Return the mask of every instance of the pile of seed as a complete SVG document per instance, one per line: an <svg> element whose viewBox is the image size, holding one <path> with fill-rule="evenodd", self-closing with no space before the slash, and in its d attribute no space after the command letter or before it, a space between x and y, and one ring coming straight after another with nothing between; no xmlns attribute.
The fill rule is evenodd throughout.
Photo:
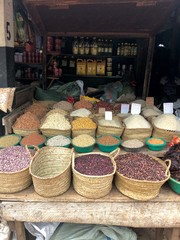
<svg viewBox="0 0 180 240"><path fill-rule="evenodd" d="M58 135L53 137L49 139L48 138L46 145L49 146L55 146L59 147L58 146L60 147L68 145L71 143L71 140L68 138L62 135Z"/></svg>
<svg viewBox="0 0 180 240"><path fill-rule="evenodd" d="M66 111L70 111L74 108L73 107L72 103L71 103L67 101L59 101L61 102L57 102L57 103L53 105L53 108L58 108Z"/></svg>
<svg viewBox="0 0 180 240"><path fill-rule="evenodd" d="M39 103L33 103L32 105L28 106L25 110L25 112L30 112L34 114L40 119L42 119L44 117L48 110L47 107Z"/></svg>
<svg viewBox="0 0 180 240"><path fill-rule="evenodd" d="M15 124L12 126L17 129L28 130L32 130L39 129L40 125L40 121L36 115L30 112L26 112L16 119Z"/></svg>
<svg viewBox="0 0 180 240"><path fill-rule="evenodd" d="M118 172L126 177L138 180L157 181L161 181L165 179L166 179L165 172L165 168L157 161L148 155L147 155L140 153L129 153L127 154L119 155L115 160Z"/></svg>
<svg viewBox="0 0 180 240"><path fill-rule="evenodd" d="M33 133L29 135L24 137L23 138L21 142L21 145L38 145L42 144L45 140L45 137L42 135L38 133Z"/></svg>
<svg viewBox="0 0 180 240"><path fill-rule="evenodd" d="M81 156L76 158L75 161L75 170L82 174L89 175L99 176L103 175L112 174L114 170L114 168L110 158L106 156L99 154L89 154L87 155Z"/></svg>
<svg viewBox="0 0 180 240"><path fill-rule="evenodd" d="M20 139L20 137L16 135L13 135L9 134L11 135L6 135L0 138L0 147L3 148L15 145L19 143Z"/></svg>
<svg viewBox="0 0 180 240"><path fill-rule="evenodd" d="M107 145L107 146L111 145L115 145L120 143L120 140L115 137L114 137L110 135L105 135L103 136L98 138L97 142L103 145Z"/></svg>
<svg viewBox="0 0 180 240"><path fill-rule="evenodd" d="M21 170L25 168L30 164L31 158L29 153L24 147L20 146L10 146L0 151L0 172L16 172Z"/></svg>
<svg viewBox="0 0 180 240"><path fill-rule="evenodd" d="M131 148L139 148L144 146L144 143L141 141L137 139L130 139L132 140L127 140L122 143L123 148L124 147Z"/></svg>
<svg viewBox="0 0 180 240"><path fill-rule="evenodd" d="M96 127L97 127L95 122L93 122L93 120L87 117L81 117L72 121L72 130L87 129L96 129Z"/></svg>
<svg viewBox="0 0 180 240"><path fill-rule="evenodd" d="M81 108L76 110L75 110L71 112L70 116L75 117L88 117L91 113L92 112L85 108Z"/></svg>
<svg viewBox="0 0 180 240"><path fill-rule="evenodd" d="M81 101L77 101L74 105L74 109L86 108L87 109L92 109L93 105L93 104L85 100L79 100Z"/></svg>
<svg viewBox="0 0 180 240"><path fill-rule="evenodd" d="M97 102L95 105L94 103L94 107L93 107L95 112L98 112L99 110L99 108L105 108L106 111L113 111L113 105L109 103L102 101Z"/></svg>
<svg viewBox="0 0 180 240"><path fill-rule="evenodd" d="M53 113L53 114L48 115L41 126L41 129L52 129L63 130L67 130L71 129L71 125L69 121L61 114L57 113Z"/></svg>
<svg viewBox="0 0 180 240"><path fill-rule="evenodd" d="M74 138L73 137L72 144L79 147L85 147L90 146L94 144L95 144L95 139L91 136L86 134L82 134L78 136Z"/></svg>

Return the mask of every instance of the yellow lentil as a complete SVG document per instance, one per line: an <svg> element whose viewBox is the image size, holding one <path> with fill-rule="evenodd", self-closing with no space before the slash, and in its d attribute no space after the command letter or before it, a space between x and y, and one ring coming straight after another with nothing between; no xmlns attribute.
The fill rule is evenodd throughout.
<svg viewBox="0 0 180 240"><path fill-rule="evenodd" d="M72 130L87 129L96 129L97 126L95 122L93 122L93 120L87 117L81 117L83 118L79 118L72 121Z"/></svg>

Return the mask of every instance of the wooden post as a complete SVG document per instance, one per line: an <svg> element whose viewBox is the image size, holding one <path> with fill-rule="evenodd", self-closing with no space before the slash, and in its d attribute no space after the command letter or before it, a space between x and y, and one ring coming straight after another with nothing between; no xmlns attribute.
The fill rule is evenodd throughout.
<svg viewBox="0 0 180 240"><path fill-rule="evenodd" d="M149 91L150 81L151 75L152 65L154 50L154 45L155 41L154 37L150 37L149 39L149 43L147 56L146 67L144 80L143 89L142 98L145 99L148 95Z"/></svg>
<svg viewBox="0 0 180 240"><path fill-rule="evenodd" d="M0 43L0 57L1 55L0 62L0 87L10 87L14 86L14 33L13 12L13 0L0 0L0 36L1 34Z"/></svg>
<svg viewBox="0 0 180 240"><path fill-rule="evenodd" d="M18 240L26 240L26 236L25 231L24 223L22 222L15 221L15 225L16 235Z"/></svg>

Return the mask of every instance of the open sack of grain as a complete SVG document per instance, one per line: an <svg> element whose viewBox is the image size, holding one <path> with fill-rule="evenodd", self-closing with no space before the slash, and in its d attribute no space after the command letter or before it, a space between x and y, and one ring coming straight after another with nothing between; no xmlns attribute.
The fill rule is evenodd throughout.
<svg viewBox="0 0 180 240"><path fill-rule="evenodd" d="M113 117L113 119L111 120L106 120L103 118L98 119L98 123L97 132L96 136L104 135L108 134L115 135L120 137L122 135L124 128L124 126L120 119L117 117Z"/></svg>
<svg viewBox="0 0 180 240"><path fill-rule="evenodd" d="M95 121L92 119L88 117L81 117L76 119L71 122L72 128L72 136L73 138L79 135L83 134L87 134L93 137L95 137L97 125Z"/></svg>
<svg viewBox="0 0 180 240"><path fill-rule="evenodd" d="M150 123L142 116L140 115L135 115L136 114L129 116L130 117L124 119L123 121L125 125L125 128L122 137L123 140L138 139L142 141L146 141L144 140L152 135L152 127Z"/></svg>
<svg viewBox="0 0 180 240"><path fill-rule="evenodd" d="M57 112L51 114L47 114L42 123L41 122L40 130L44 136L49 137L58 135L62 135L70 137L71 133L71 125L68 119L63 115Z"/></svg>
<svg viewBox="0 0 180 240"><path fill-rule="evenodd" d="M176 135L180 135L180 120L173 114L163 114L159 116L155 118L154 118L152 122L154 130L153 131L153 137L155 137L162 138L168 142L170 142L173 136Z"/></svg>

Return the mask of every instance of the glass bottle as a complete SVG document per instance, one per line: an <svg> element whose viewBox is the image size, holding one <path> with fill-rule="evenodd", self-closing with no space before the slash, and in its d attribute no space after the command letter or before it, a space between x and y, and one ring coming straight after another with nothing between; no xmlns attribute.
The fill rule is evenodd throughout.
<svg viewBox="0 0 180 240"><path fill-rule="evenodd" d="M108 52L108 40L105 40L104 49L104 53L107 54Z"/></svg>
<svg viewBox="0 0 180 240"><path fill-rule="evenodd" d="M108 53L111 54L112 54L113 49L113 45L112 40L110 40L108 46Z"/></svg>
<svg viewBox="0 0 180 240"><path fill-rule="evenodd" d="M89 39L90 38L86 37L85 44L85 54L88 55L90 51Z"/></svg>
<svg viewBox="0 0 180 240"><path fill-rule="evenodd" d="M101 45L101 39L98 39L98 54L100 55L102 51L101 47L102 43Z"/></svg>
<svg viewBox="0 0 180 240"><path fill-rule="evenodd" d="M96 37L94 37L93 40L91 47L91 54L93 55L97 55L98 45L97 44Z"/></svg>
<svg viewBox="0 0 180 240"><path fill-rule="evenodd" d="M78 45L79 49L79 53L80 55L84 55L85 51L85 48L84 37L81 37L79 43L79 47Z"/></svg>
<svg viewBox="0 0 180 240"><path fill-rule="evenodd" d="M78 53L78 38L76 37L74 37L74 40L72 44L72 53L75 55L79 54Z"/></svg>

